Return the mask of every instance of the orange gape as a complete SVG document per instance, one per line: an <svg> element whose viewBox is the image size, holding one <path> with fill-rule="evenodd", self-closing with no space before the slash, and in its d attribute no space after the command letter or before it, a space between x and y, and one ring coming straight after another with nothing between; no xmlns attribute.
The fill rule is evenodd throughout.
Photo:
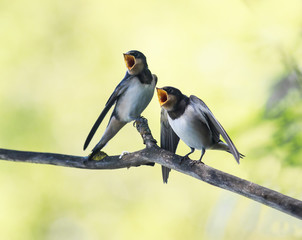
<svg viewBox="0 0 302 240"><path fill-rule="evenodd" d="M127 54L124 54L124 58L126 65L126 67L130 70L132 69L135 64L135 57L131 55Z"/></svg>
<svg viewBox="0 0 302 240"><path fill-rule="evenodd" d="M161 107L167 100L168 96L166 91L162 89L158 88L155 89L157 89L158 99Z"/></svg>

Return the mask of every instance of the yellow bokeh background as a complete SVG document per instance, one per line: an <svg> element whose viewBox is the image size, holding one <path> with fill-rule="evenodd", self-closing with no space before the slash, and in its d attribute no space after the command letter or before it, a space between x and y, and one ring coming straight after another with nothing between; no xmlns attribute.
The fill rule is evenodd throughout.
<svg viewBox="0 0 302 240"><path fill-rule="evenodd" d="M255 123L266 102L275 79L284 73L284 57L289 56L301 63L302 57L301 34L302 24L302 4L300 0L284 1L217 0L187 1L113 1L79 0L71 1L45 0L13 1L1 0L0 8L0 147L19 150L51 152L86 156L90 151L82 152L84 140L114 88L124 76L126 69L124 65L122 53L132 49L140 50L146 55L150 70L157 75L159 87L170 85L181 89L184 94L194 94L204 100L231 136L237 147L246 157L240 165L236 164L232 156L223 152L206 151L204 162L210 166L302 200L301 166L284 166L282 156L268 154L259 158L258 149L269 141L274 126L268 121L262 124ZM87 170L0 161L0 239L16 240L21 239L88 239L302 239L302 223L295 218L238 195L209 185L174 171L170 175L169 184L162 183L160 166L112 170ZM144 147L140 136L132 125L128 123L103 150L112 156L125 151L135 151ZM159 140L160 128L159 118L160 110L156 96L142 115L147 118L154 137ZM109 113L89 147L90 150L101 136L108 121ZM185 144L180 143L177 153L183 156L190 150ZM191 157L198 160L200 152L196 151Z"/></svg>

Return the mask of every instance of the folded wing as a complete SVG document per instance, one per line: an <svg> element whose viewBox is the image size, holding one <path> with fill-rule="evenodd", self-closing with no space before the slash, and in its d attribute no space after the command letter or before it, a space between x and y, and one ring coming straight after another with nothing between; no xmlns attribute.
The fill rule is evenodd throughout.
<svg viewBox="0 0 302 240"><path fill-rule="evenodd" d="M224 129L207 106L202 100L197 97L191 94L190 99L190 100L197 111L209 120L209 127L210 127L212 131L214 136L213 136L215 140L219 140L219 135L221 135L225 141L228 146L229 146L230 152L234 157L238 163L239 165L240 154L239 152L230 138Z"/></svg>
<svg viewBox="0 0 302 240"><path fill-rule="evenodd" d="M105 106L105 107L94 124L87 137L83 147L84 151L88 146L90 142L98 128L101 123L108 112L112 106L117 100L120 96L120 95L124 93L128 87L129 77L128 73L127 72L124 78L115 89L113 93L112 93Z"/></svg>
<svg viewBox="0 0 302 240"><path fill-rule="evenodd" d="M162 148L171 152L175 153L179 142L179 138L173 130L170 125L168 121L167 111L162 108L161 113L161 127L160 144L161 148ZM162 166L162 170L163 182L166 183L167 183L169 175L169 173L171 170L172 169Z"/></svg>

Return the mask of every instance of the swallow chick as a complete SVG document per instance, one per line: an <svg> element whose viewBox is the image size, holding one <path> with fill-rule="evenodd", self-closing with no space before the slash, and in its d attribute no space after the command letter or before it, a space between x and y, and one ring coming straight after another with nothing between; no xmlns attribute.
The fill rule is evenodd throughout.
<svg viewBox="0 0 302 240"><path fill-rule="evenodd" d="M89 159L90 159L108 143L126 123L130 122L139 118L141 114L150 102L153 96L155 87L157 82L157 76L151 73L148 67L145 55L138 51L132 50L124 54L124 58L127 69L126 74L123 79L114 90L107 102L103 110L96 121L86 139L84 146L84 150L86 149L99 126L111 107L115 104L115 106L106 129L101 139L93 149Z"/></svg>
<svg viewBox="0 0 302 240"><path fill-rule="evenodd" d="M180 139L191 148L191 151L183 157L188 157L196 149L201 150L201 155L199 161L200 163L204 154L207 149L222 150L231 153L239 165L239 159L243 157L243 155L239 153L232 141L224 129L207 106L201 99L193 95L189 97L181 93L181 91L173 87L165 87L161 88L157 88L158 99L161 107L161 147L174 153L175 153L179 140ZM162 166L162 174L164 183L167 183L170 169ZM224 143L220 138L220 134L225 141Z"/></svg>

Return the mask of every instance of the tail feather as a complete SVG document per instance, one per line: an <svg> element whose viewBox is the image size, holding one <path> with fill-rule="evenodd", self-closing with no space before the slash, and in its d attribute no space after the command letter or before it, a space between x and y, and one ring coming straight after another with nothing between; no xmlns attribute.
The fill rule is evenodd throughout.
<svg viewBox="0 0 302 240"><path fill-rule="evenodd" d="M84 144L83 149L84 151L87 148L90 142L98 128L101 123L109 110L113 104L114 103L111 103L105 106L105 107L94 124L87 137Z"/></svg>
<svg viewBox="0 0 302 240"><path fill-rule="evenodd" d="M232 152L227 144L221 141L218 142L218 143L214 145L211 149L220 150L222 150L232 154L237 162L239 164L240 164L240 160L238 159L241 159L245 157L245 155L244 155L240 153L239 152L239 157L235 156Z"/></svg>
<svg viewBox="0 0 302 240"><path fill-rule="evenodd" d="M115 116L112 116L106 129L101 139L94 148L93 147L92 154L89 156L93 157L94 156L96 152L100 151L107 143L108 141L112 139L123 126L125 126L126 122L122 122L118 120L117 120Z"/></svg>
<svg viewBox="0 0 302 240"><path fill-rule="evenodd" d="M162 172L163 182L167 184L168 182L169 172L170 174L171 169L164 166L162 166Z"/></svg>

